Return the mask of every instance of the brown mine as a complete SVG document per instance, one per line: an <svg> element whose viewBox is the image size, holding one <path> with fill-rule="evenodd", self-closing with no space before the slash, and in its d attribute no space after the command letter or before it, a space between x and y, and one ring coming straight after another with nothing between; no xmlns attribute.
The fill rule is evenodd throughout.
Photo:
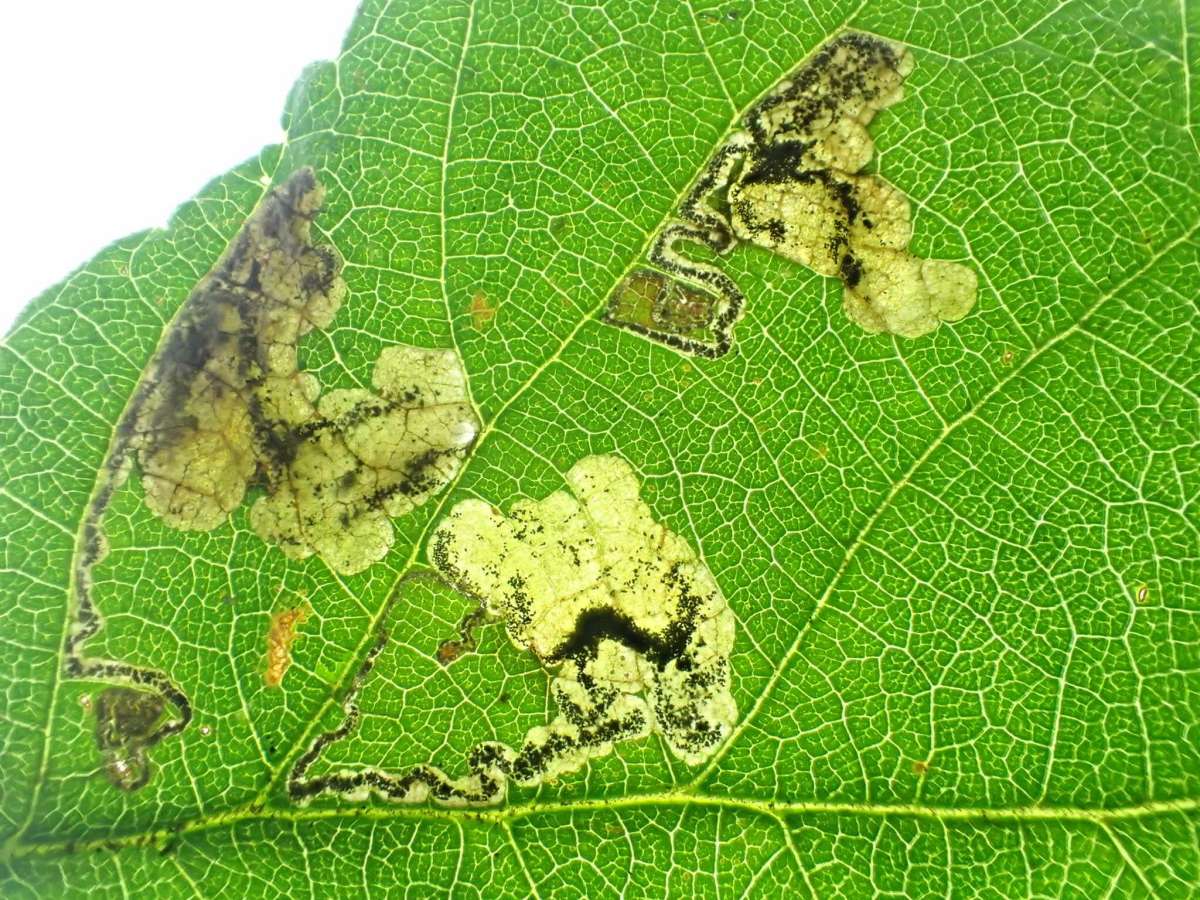
<svg viewBox="0 0 1200 900"><path fill-rule="evenodd" d="M188 530L207 530L221 523L240 501L249 482L258 479L272 486L295 457L297 438L293 437L285 411L306 406L296 384L295 344L310 329L328 324L344 296L340 259L331 248L314 248L307 240L309 223L324 198L312 169L301 169L269 194L233 241L225 255L189 296L146 377L136 409L128 420L142 469L147 505L172 526Z"/></svg>
<svg viewBox="0 0 1200 900"><path fill-rule="evenodd" d="M660 272L645 267L634 270L619 283L610 296L605 318L610 323L635 330L649 330L671 334L697 341L712 341L711 326L718 300L715 296L678 281Z"/></svg>
<svg viewBox="0 0 1200 900"><path fill-rule="evenodd" d="M108 687L98 695L93 704L96 719L95 742L104 760L104 771L109 781L117 788L127 791L136 790L148 783L152 768L145 752L155 741L166 706L162 695L123 686Z"/></svg>

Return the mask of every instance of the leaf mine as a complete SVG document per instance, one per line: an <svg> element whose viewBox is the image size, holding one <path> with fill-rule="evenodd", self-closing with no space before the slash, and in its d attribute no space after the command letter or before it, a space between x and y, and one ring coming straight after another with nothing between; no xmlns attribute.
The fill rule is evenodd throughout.
<svg viewBox="0 0 1200 900"><path fill-rule="evenodd" d="M298 369L297 341L307 331L328 326L346 294L339 256L329 247L311 245L308 230L325 194L310 169L303 169L271 193L232 244L224 259L192 292L150 370L131 427L131 445L137 450L147 506L170 526L184 530L210 530L225 521L253 483L261 484L267 493L251 508L250 524L261 537L297 560L316 553L335 571L355 574L383 557L393 542L389 516L403 515L422 503L452 478L478 430L461 363L453 351L396 346L385 349L374 367L374 390L334 390L322 396L315 377Z"/></svg>
<svg viewBox="0 0 1200 900"><path fill-rule="evenodd" d="M94 704L96 718L95 741L104 761L104 774L114 786L126 791L132 791L146 785L153 770L146 751L154 742L159 723L165 708L164 698L159 694L121 686L106 688L99 694Z"/></svg>
<svg viewBox="0 0 1200 900"><path fill-rule="evenodd" d="M456 352L397 346L382 351L372 377L377 393L361 390L335 390L322 397L314 412L293 428L295 442L285 473L251 509L250 524L263 539L276 544L290 557L300 559L317 552L334 571L353 575L385 556L394 538L389 517L408 514L452 480L479 429L468 399L465 374Z"/></svg>
<svg viewBox="0 0 1200 900"><path fill-rule="evenodd" d="M735 637L735 618L713 576L684 539L656 521L641 498L639 481L629 464L618 456L591 456L577 462L566 475L567 488L538 501L519 500L506 515L482 499L460 501L434 530L428 554L440 574L458 590L477 600L488 618L501 621L513 646L532 653L549 673L558 713L549 723L532 728L517 747L491 741L476 745L468 755L468 773L456 778L431 765L421 765L399 776L371 768L306 779L305 772L323 747L352 731L358 712L351 696L343 727L320 737L291 773L290 796L302 802L326 790L359 801L374 793L393 801L422 802L430 798L453 806L503 800L509 780L529 788L577 772L593 758L608 755L618 742L659 734L674 756L691 766L708 759L729 733L737 718L729 660ZM358 678L360 685L383 643L373 651Z"/></svg>
<svg viewBox="0 0 1200 900"><path fill-rule="evenodd" d="M459 624L459 637L445 639L439 644L435 656L439 663L444 666L448 666L467 653L474 652L477 646L475 635L475 629L486 621L487 617L486 612L482 607L477 607L465 616Z"/></svg>
<svg viewBox="0 0 1200 900"><path fill-rule="evenodd" d="M192 718L191 700L169 675L157 669L85 656L84 645L103 625L92 596L93 571L109 552L102 520L137 459L147 507L172 528L207 531L225 522L252 485L265 489L249 514L254 531L295 559L317 554L336 572L355 573L384 557L394 540L389 516L400 516L419 506L453 477L478 431L462 365L455 351L392 346L381 352L372 376L375 390L333 390L322 396L315 377L298 369L297 340L308 331L329 326L346 293L339 255L331 248L310 243L310 226L325 195L311 169L304 167L268 193L217 264L186 299L119 425L80 530L72 579L71 620L64 646L64 675L136 686L171 713L133 744L104 749L113 783L129 791L145 785L151 772L145 753L162 739L185 730ZM265 675L281 679L287 665L276 659ZM133 700L112 699L108 711L125 709Z"/></svg>
<svg viewBox="0 0 1200 900"><path fill-rule="evenodd" d="M722 256L743 241L749 241L824 275L839 277L844 284L843 307L849 318L868 332L915 338L933 331L940 322L961 320L975 304L978 278L972 269L951 261L918 258L907 250L912 234L910 202L900 190L876 174L864 172L875 151L867 128L876 113L903 98L902 82L914 67L912 53L897 43L853 31L834 38L749 110L739 129L718 149L679 208L679 220L666 226L653 244L648 258L660 271L659 284L673 278L694 288L679 287L679 298L698 288L714 289L719 296L705 311L701 304L681 299L664 304L664 309L703 312L703 318L681 325L670 315L653 316L654 303L630 303L631 286L655 280L646 269L631 274L611 295L606 320L681 351L709 357L720 357L732 347L732 331L746 300L735 282L716 266L687 258L677 248L684 243L699 244ZM671 296L663 286L658 296Z"/></svg>
<svg viewBox="0 0 1200 900"><path fill-rule="evenodd" d="M716 295L697 289L649 268L638 268L625 277L609 297L606 321L644 334L669 335L684 341L706 345L713 345L720 337L713 328L713 319L720 300Z"/></svg>

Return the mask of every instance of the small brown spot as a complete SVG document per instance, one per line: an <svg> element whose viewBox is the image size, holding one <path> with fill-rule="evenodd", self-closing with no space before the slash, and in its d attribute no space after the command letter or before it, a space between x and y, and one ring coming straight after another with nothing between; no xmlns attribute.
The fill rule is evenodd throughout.
<svg viewBox="0 0 1200 900"><path fill-rule="evenodd" d="M481 289L472 296L470 307L470 313L474 330L482 332L495 318L497 314L497 308L490 303L486 294Z"/></svg>
<svg viewBox="0 0 1200 900"><path fill-rule="evenodd" d="M1008 349L1002 355L1001 360L1004 365L1008 366L1012 364L1015 356L1012 350Z"/></svg>
<svg viewBox="0 0 1200 900"><path fill-rule="evenodd" d="M441 665L446 666L455 661L469 649L464 642L454 639L447 639L439 645L436 655L437 660Z"/></svg>
<svg viewBox="0 0 1200 900"><path fill-rule="evenodd" d="M1136 601L1139 605L1143 605L1149 602L1150 596L1150 589L1148 584L1141 584L1137 589L1135 596L1136 596Z"/></svg>
<svg viewBox="0 0 1200 900"><path fill-rule="evenodd" d="M286 673L292 664L291 647L297 636L296 632L299 625L308 618L310 611L308 604L275 613L271 618L267 639L266 668L264 674L264 681L268 687L279 687Z"/></svg>
<svg viewBox="0 0 1200 900"><path fill-rule="evenodd" d="M919 760L912 761L912 770L915 775L922 776L928 773L930 766L927 761Z"/></svg>
<svg viewBox="0 0 1200 900"><path fill-rule="evenodd" d="M486 620L486 610L481 606L473 609L466 614L459 625L459 637L455 639L447 639L440 644L436 653L436 658L441 665L447 666L466 653L475 651L477 645L474 634L475 629Z"/></svg>

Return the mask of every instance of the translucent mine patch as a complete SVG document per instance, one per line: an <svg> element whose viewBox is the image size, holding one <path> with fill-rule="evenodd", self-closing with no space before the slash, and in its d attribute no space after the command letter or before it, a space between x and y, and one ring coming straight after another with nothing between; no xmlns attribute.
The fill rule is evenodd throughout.
<svg viewBox="0 0 1200 900"><path fill-rule="evenodd" d="M377 393L361 390L336 390L322 396L314 412L293 432L297 438L286 478L280 479L271 493L255 502L249 519L256 532L295 559L317 553L336 571L353 574L382 558L391 546L393 534L389 518L407 514L440 490L456 474L477 433L477 421L468 400L465 374L455 351L429 350L400 346L384 350L376 364L373 380Z"/></svg>
<svg viewBox="0 0 1200 900"><path fill-rule="evenodd" d="M529 785L549 774L575 771L591 756L607 753L616 740L658 731L676 756L693 766L707 758L722 741L736 718L728 661L734 638L734 619L717 584L685 540L655 521L639 494L639 482L627 462L613 455L581 459L565 476L570 491L559 491L540 501L518 501L507 515L479 500L463 500L439 525L430 542L432 561L451 583L480 600L487 612L503 621L513 645L530 651L555 672L554 691L562 711L557 719L529 736L520 750L496 747L486 753L494 770ZM562 745L560 750L546 754L547 744Z"/></svg>
<svg viewBox="0 0 1200 900"><path fill-rule="evenodd" d="M389 517L409 512L452 479L478 430L461 363L454 351L393 347L383 351L373 373L375 391L339 390L322 395L316 379L298 368L297 340L309 330L328 326L347 293L336 251L309 242L310 222L319 210L324 193L311 170L304 168L266 197L217 266L190 295L141 388L132 425L131 445L138 453L147 506L171 526L186 530L210 530L226 520L252 484L261 484L267 493L250 511L254 530L295 559L318 553L336 572L355 573L384 557L393 539Z"/></svg>
<svg viewBox="0 0 1200 900"><path fill-rule="evenodd" d="M955 262L921 259L907 252L912 230L909 200L881 176L861 172L873 157L873 142L866 128L876 113L903 98L902 82L914 67L911 53L899 44L866 34L846 33L830 41L751 109L742 125L718 150L679 209L680 220L665 227L650 252L650 261L665 273L686 283L715 290L720 299L711 318L715 339L681 336L670 328L644 326L631 329L680 350L706 356L719 356L731 347L731 330L741 312L745 298L735 283L715 266L691 260L679 251L679 245L690 241L725 255L741 241L753 242L824 275L840 277L844 285L844 307L850 318L871 333L885 332L911 338L931 332L940 322L961 319L974 305L978 285L974 271Z"/></svg>
<svg viewBox="0 0 1200 900"><path fill-rule="evenodd" d="M147 749L155 743L165 708L163 695L122 686L106 688L98 696L95 702L96 727L95 734L96 744L104 760L104 773L111 783L122 790L133 791L145 785L151 776L151 764L147 756Z"/></svg>
<svg viewBox="0 0 1200 900"><path fill-rule="evenodd" d="M691 345L701 344L715 348L718 342L717 323L719 299L716 295L691 287L662 273L646 268L638 268L624 278L610 296L605 319L611 323L650 336L670 345L677 343Z"/></svg>

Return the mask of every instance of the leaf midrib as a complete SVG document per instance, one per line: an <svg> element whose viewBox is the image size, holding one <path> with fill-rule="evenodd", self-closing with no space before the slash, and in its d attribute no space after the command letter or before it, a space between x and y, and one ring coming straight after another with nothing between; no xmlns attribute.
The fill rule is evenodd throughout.
<svg viewBox="0 0 1200 900"><path fill-rule="evenodd" d="M672 791L618 797L516 805L492 809L452 808L401 803L364 805L352 808L341 805L309 807L265 807L251 802L231 811L203 816L165 827L105 836L90 840L69 839L27 842L0 856L0 864L34 856L43 857L94 850L116 851L125 848L166 846L178 838L252 822L302 823L323 821L370 822L402 821L507 824L534 817L653 808L724 810L764 816L779 821L787 817L845 815L879 818L900 818L959 823L1074 823L1100 826L1168 815L1185 815L1200 811L1200 797L1155 801L1113 808L1031 805L1003 807L951 807L914 804L889 804L809 801L783 802Z"/></svg>

